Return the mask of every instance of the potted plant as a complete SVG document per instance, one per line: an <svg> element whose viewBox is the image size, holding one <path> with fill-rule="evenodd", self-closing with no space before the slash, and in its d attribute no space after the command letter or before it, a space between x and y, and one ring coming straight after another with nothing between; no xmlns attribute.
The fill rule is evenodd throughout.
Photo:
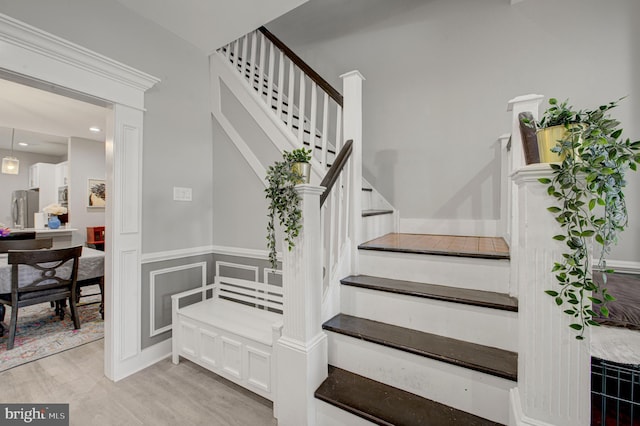
<svg viewBox="0 0 640 426"><path fill-rule="evenodd" d="M285 151L284 155L287 160L291 163L292 170L300 176L300 178L297 183L310 183L310 172L311 150L307 150L303 148L292 150L290 153Z"/></svg>
<svg viewBox="0 0 640 426"><path fill-rule="evenodd" d="M606 256L627 224L628 217L623 190L626 184L624 177L627 170L636 170L640 157L637 152L640 148L640 141L633 142L622 138L622 130L618 121L610 117L609 110L617 106L618 101L609 103L592 110L574 111L564 102L558 105L554 99L540 122L546 124L562 121L566 132L551 150L562 157L561 162L549 164L553 171L552 178L541 178L540 182L546 185L548 194L556 200L555 205L548 208L564 231L552 238L564 242L566 246L561 259L554 263L552 270L555 274L559 288L555 290L546 290L547 294L555 298L556 304L574 319L570 327L580 332L577 338L582 340L585 327L599 325L594 319L599 314L608 317L607 302L615 299L606 290L606 274L614 271L606 267ZM594 280L592 274L594 249L600 249L596 266L604 274L602 287Z"/></svg>
<svg viewBox="0 0 640 426"><path fill-rule="evenodd" d="M268 168L266 177L268 185L265 190L268 201L269 199L267 233L267 245L269 252L269 260L273 269L277 267L276 233L275 224L277 218L285 233L284 237L290 251L295 245L294 240L299 234L301 227L301 211L299 207L300 198L295 189L295 185L309 182L310 150L300 148L290 152L284 151L282 161L277 161Z"/></svg>
<svg viewBox="0 0 640 426"><path fill-rule="evenodd" d="M568 104L568 100L559 103L556 98L549 98L550 107L545 112L540 120L536 122L529 117L520 119L528 126L537 129L536 134L539 157L539 161L544 163L557 162L563 161L566 152L562 153L558 146L560 141L569 139L579 137L580 133L577 128L582 118L584 112L574 110L572 106Z"/></svg>

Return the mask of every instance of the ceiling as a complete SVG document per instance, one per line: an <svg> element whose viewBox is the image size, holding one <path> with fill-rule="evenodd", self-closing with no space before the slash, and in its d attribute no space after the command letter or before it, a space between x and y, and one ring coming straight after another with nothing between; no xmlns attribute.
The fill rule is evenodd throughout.
<svg viewBox="0 0 640 426"><path fill-rule="evenodd" d="M309 0L187 0L158 2L157 0L117 0L123 5L138 14L156 23L197 47L208 55L224 45L284 14Z"/></svg>
<svg viewBox="0 0 640 426"><path fill-rule="evenodd" d="M0 78L0 149L11 150L12 129L15 128L14 145L14 150L18 152L29 152L50 155L62 156L67 154L67 141L69 137L76 137L101 141L105 140L104 130L107 111L105 107L78 100L70 97ZM88 129L95 125L103 131L95 133ZM20 142L29 144L21 147Z"/></svg>
<svg viewBox="0 0 640 426"><path fill-rule="evenodd" d="M76 137L104 141L104 130L107 111L104 105L82 101L82 95L65 93L63 89L40 82L26 81L19 77L0 73L0 149L11 149L12 129L15 129L14 150L60 156L66 155L68 137ZM208 55L221 46L284 14L309 0L185 0L165 2L154 0L116 0L135 13L154 22L197 47ZM93 133L88 130L93 125L103 130L99 133ZM28 143L21 147L20 142Z"/></svg>

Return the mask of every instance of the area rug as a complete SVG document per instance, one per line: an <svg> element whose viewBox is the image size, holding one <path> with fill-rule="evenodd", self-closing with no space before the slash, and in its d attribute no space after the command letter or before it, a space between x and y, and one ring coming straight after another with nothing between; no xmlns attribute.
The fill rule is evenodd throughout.
<svg viewBox="0 0 640 426"><path fill-rule="evenodd" d="M44 303L19 309L18 324L13 350L6 351L6 345L8 338L8 321L10 320L11 308L7 306L5 318L7 328L0 340L0 372L100 339L104 336L104 323L99 312L99 303L82 306L78 307L81 323L81 329L74 330L68 306L64 320L60 320L48 303ZM80 299L82 304L99 300L99 296L93 296ZM90 286L86 288L93 293Z"/></svg>

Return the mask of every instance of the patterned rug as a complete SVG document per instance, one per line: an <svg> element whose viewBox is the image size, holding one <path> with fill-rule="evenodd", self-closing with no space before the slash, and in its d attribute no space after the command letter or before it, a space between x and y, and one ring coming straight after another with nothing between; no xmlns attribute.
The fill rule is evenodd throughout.
<svg viewBox="0 0 640 426"><path fill-rule="evenodd" d="M69 310L67 306L65 317L62 321L55 314L49 303L44 303L19 309L18 324L13 350L6 351L6 345L8 338L8 324L11 313L11 308L7 306L5 318L7 329L0 338L0 372L36 360L103 338L104 334L104 323L99 312L99 303L78 307L81 323L81 329L74 330ZM85 303L100 300L100 296L91 296L81 299L81 303ZM83 292L92 293L100 292L92 287L83 288Z"/></svg>

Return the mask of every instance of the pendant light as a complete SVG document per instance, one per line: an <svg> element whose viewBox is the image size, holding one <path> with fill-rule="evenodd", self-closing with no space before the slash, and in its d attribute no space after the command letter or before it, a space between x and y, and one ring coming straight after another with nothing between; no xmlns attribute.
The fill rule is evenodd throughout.
<svg viewBox="0 0 640 426"><path fill-rule="evenodd" d="M2 160L2 173L5 174L14 174L14 175L19 173L19 160L13 156L14 146L14 141L15 129L12 129L11 152L11 156L5 157Z"/></svg>

